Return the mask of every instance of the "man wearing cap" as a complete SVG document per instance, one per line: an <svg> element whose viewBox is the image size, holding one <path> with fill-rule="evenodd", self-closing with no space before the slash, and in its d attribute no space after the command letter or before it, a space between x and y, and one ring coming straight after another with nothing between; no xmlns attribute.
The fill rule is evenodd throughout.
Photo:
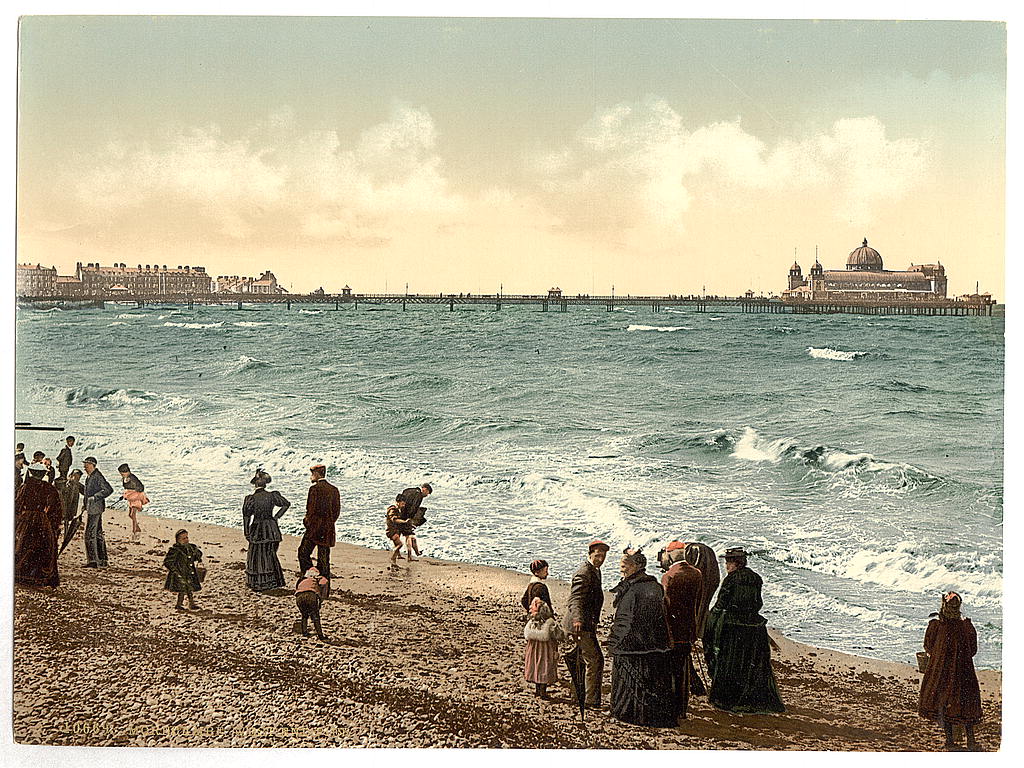
<svg viewBox="0 0 1024 768"><path fill-rule="evenodd" d="M16 583L31 586L59 587L59 579L57 563L58 545L58 536L63 524L63 508L57 490L45 480L47 468L40 462L35 462L28 467L28 476L15 497L15 522L14 577Z"/></svg>
<svg viewBox="0 0 1024 768"><path fill-rule="evenodd" d="M580 649L586 668L586 706L596 708L601 705L601 688L604 665L604 657L597 640L596 633L604 600L600 571L610 546L599 540L590 542L587 560L580 567L572 578L567 609L564 621L566 633L572 635Z"/></svg>
<svg viewBox="0 0 1024 768"><path fill-rule="evenodd" d="M685 559L685 543L673 540L659 555L659 563L665 572L662 578L662 585L664 590L669 631L678 681L677 689L679 714L680 718L686 718L691 687L699 679L694 670L691 652L698 635L698 617L704 584L701 572ZM699 693L704 693L701 686Z"/></svg>
<svg viewBox="0 0 1024 768"><path fill-rule="evenodd" d="M86 477L84 488L84 505L87 518L86 522L85 541L87 561L86 567L108 567L107 550L102 525L102 517L105 510L105 499L114 491L97 466L96 457L89 456L83 461Z"/></svg>
<svg viewBox="0 0 1024 768"><path fill-rule="evenodd" d="M62 478L66 478L73 463L72 448L75 444L76 440L74 436L66 436L66 445L62 448L57 457L58 471L58 477Z"/></svg>
<svg viewBox="0 0 1024 768"><path fill-rule="evenodd" d="M330 570L330 549L336 544L335 523L340 514L340 494L337 488L326 481L326 465L318 464L310 467L310 477L311 485L307 497L306 514L304 520L305 532L298 550L299 569L304 575L312 566L311 554L315 546L317 550L317 567L321 575L328 579L332 578Z"/></svg>
<svg viewBox="0 0 1024 768"><path fill-rule="evenodd" d="M765 618L758 614L762 606L762 578L747 566L748 554L740 547L728 549L722 557L725 561L727 574L721 585L716 603L709 614L703 642L709 672L712 678L709 700L715 707L729 711L748 713L764 713L783 712L784 708L771 665L771 653Z"/></svg>

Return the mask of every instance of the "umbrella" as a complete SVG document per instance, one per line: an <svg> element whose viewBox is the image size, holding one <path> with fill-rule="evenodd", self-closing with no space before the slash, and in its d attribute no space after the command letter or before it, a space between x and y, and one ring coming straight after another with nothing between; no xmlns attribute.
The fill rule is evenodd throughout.
<svg viewBox="0 0 1024 768"><path fill-rule="evenodd" d="M585 672L581 649L578 642L563 656L569 672L570 679L579 705L581 721L585 723L586 689Z"/></svg>
<svg viewBox="0 0 1024 768"><path fill-rule="evenodd" d="M63 542L58 553L58 556L66 549L81 525L82 517L80 515L71 520L65 533Z"/></svg>

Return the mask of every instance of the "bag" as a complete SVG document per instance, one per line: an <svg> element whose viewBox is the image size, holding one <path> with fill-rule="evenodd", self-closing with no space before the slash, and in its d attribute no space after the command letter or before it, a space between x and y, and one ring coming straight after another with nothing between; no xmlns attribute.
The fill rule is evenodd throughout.
<svg viewBox="0 0 1024 768"><path fill-rule="evenodd" d="M202 583L205 578L207 573L207 569L204 565L200 564L196 564L195 569L196 575L199 582Z"/></svg>

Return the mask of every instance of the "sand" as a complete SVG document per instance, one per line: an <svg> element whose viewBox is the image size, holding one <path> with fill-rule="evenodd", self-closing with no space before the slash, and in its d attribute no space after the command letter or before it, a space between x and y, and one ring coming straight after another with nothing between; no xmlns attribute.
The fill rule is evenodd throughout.
<svg viewBox="0 0 1024 768"><path fill-rule="evenodd" d="M141 540L131 540L126 511L110 510L104 515L111 568L87 570L80 538L61 556L61 586L56 589L15 588L13 734L20 743L57 745L281 747L292 746L393 747L650 748L880 751L939 750L943 741L940 728L916 715L919 674L914 667L809 647L772 632L774 666L787 712L779 715L737 715L716 710L703 698L691 698L689 719L675 729L654 729L621 724L604 712L589 712L583 725L566 681L554 688L551 702L537 701L523 679L521 597L529 576L493 568L425 558L389 572L383 537L380 551L340 543L332 552L333 593L322 609L328 643L298 635L298 616L291 589L256 595L244 585L245 541L240 529L140 516ZM195 611L174 611L175 595L163 590L163 557L181 526L203 551L209 570ZM976 732L983 750L1000 748L1002 673L980 670L985 719ZM294 584L298 538L287 535L279 551L290 587ZM564 608L568 585L553 579L548 582L556 610ZM599 637L606 637L612 609L609 595ZM609 587L618 579L613 563L606 564L603 575ZM610 691L610 664L606 665L605 691Z"/></svg>

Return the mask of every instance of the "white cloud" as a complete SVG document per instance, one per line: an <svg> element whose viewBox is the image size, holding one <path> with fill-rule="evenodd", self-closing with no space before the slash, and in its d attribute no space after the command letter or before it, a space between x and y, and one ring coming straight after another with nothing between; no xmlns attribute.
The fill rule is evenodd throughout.
<svg viewBox="0 0 1024 768"><path fill-rule="evenodd" d="M687 129L681 116L662 99L652 97L637 106L619 104L601 112L579 131L574 143L537 159L534 169L548 203L570 227L657 227L681 234L685 227L685 217L697 197L710 196L720 199L729 194L818 194L825 203L823 213L867 223L880 206L901 199L923 180L931 147L926 139L888 139L883 123L873 117L838 119L825 134L777 141L773 146L744 130L739 122L719 122Z"/></svg>

